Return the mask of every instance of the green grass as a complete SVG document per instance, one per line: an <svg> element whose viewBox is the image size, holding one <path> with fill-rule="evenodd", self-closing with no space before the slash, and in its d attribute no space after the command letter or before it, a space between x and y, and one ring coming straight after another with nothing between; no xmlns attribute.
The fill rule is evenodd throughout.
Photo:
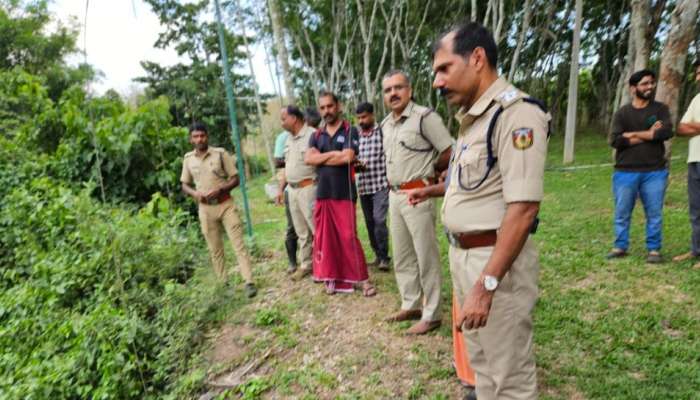
<svg viewBox="0 0 700 400"><path fill-rule="evenodd" d="M644 217L639 205L634 212L629 258L610 262L603 258L612 245L612 223L611 166L589 167L571 170L562 168L563 136L558 133L551 139L545 185L545 196L540 213L541 223L536 237L541 253L540 298L535 311L535 339L541 399L583 398L588 399L691 399L700 397L700 270L690 269L690 263L650 265L644 263ZM258 275L261 287L276 285L269 272L285 266L283 246L285 221L283 209L264 201L263 179L252 180L250 190L256 245L265 255L277 257L259 265ZM674 144L674 156L664 210L663 253L668 261L672 255L687 251L689 231L684 158L687 153L687 140L677 139ZM451 349L432 349L416 344L404 366L420 372L405 393L408 398L451 398L430 384L431 380L451 379ZM339 371L324 371L314 363L298 369L282 362L274 366L271 379L278 387L277 394L309 398L324 397L318 390L339 391L335 377ZM262 329L269 329L280 347L304 347L310 344L293 340L300 328L293 320L279 319L279 309L273 308L246 318ZM602 134L587 133L577 139L575 166L611 163L611 151ZM351 378L363 382L364 392L339 393L337 398L380 398L392 395L380 372ZM322 318L326 310L325 302L298 292L289 298L285 315L297 310ZM443 316L450 318L451 284L447 259L448 245L438 223L438 235L443 265ZM399 299L393 274L373 274L372 278L382 291L393 293L397 307ZM391 357L384 350L374 348L357 358L380 364ZM367 253L369 247L363 219L358 209L359 234ZM353 357L338 367L346 377ZM437 334L450 338L449 324L444 324ZM407 325L390 327L398 336Z"/></svg>

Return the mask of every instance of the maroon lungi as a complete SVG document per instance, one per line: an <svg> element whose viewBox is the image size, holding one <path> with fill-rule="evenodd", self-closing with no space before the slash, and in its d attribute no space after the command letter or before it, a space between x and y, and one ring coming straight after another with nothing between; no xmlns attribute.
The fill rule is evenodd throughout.
<svg viewBox="0 0 700 400"><path fill-rule="evenodd" d="M315 281L325 282L327 288L339 292L352 292L354 283L362 282L368 280L368 272L365 258L356 230L356 214L355 205L351 200L316 199L314 214L315 230L313 248L313 277Z"/></svg>

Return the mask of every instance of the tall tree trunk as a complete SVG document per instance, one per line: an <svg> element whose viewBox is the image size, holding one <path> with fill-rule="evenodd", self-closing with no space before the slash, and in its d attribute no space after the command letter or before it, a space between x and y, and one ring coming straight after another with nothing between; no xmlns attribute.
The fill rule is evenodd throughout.
<svg viewBox="0 0 700 400"><path fill-rule="evenodd" d="M278 64L281 66L285 84L285 91L289 103L295 103L295 98L289 63L289 58L286 46L282 24L279 10L277 0L268 0L268 6L270 14L273 33L278 60Z"/></svg>
<svg viewBox="0 0 700 400"><path fill-rule="evenodd" d="M698 14L699 0L678 0L676 5L671 15L671 26L661 56L661 60L656 98L660 102L667 104L671 112L672 120L675 124L677 119L679 91L685 76L685 64L689 45L692 39Z"/></svg>
<svg viewBox="0 0 700 400"><path fill-rule="evenodd" d="M531 0L525 0L523 7L524 7L524 12L523 19L517 43L513 55L511 62L510 69L507 80L512 82L515 72L520 54L527 32L529 29L531 14Z"/></svg>
<svg viewBox="0 0 700 400"><path fill-rule="evenodd" d="M673 123L677 123L679 93L683 80L688 47L693 36L696 25L700 3L698 0L678 0L671 16L671 26L661 56L661 62L656 97L657 101L664 103L668 105ZM667 162L670 162L671 148L671 140L665 142Z"/></svg>
<svg viewBox="0 0 700 400"><path fill-rule="evenodd" d="M568 95L567 114L566 120L565 141L563 161L566 164L574 162L574 146L576 126L576 115L578 86L579 62L580 35L582 19L582 0L576 0L575 11L575 25L573 33L571 60Z"/></svg>
<svg viewBox="0 0 700 400"><path fill-rule="evenodd" d="M253 58L249 48L245 26L240 10L241 10L238 0L236 0L235 3L237 20L240 26L246 55L248 61L250 73L254 83L253 86L260 132L265 147L270 173L273 177L275 171L274 158L272 148L272 144L267 131L264 126L263 112L258 89L257 78L253 64Z"/></svg>
<svg viewBox="0 0 700 400"><path fill-rule="evenodd" d="M634 35L634 64L633 71L637 71L646 68L648 63L650 48L647 39L647 32L650 21L650 7L649 0L632 0L631 4L632 8L630 27L630 35ZM627 50L632 52L632 49Z"/></svg>

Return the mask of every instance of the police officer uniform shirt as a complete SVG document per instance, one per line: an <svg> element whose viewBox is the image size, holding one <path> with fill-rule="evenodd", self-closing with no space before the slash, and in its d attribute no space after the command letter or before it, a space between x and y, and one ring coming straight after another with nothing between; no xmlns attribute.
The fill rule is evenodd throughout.
<svg viewBox="0 0 700 400"><path fill-rule="evenodd" d="M382 121L382 130L384 134L384 147L386 155L387 178L390 185L395 186L418 179L431 178L435 176L434 164L439 154L452 145L452 139L442 120L439 115L428 108L418 105L411 101L407 105L399 117L395 119L392 113Z"/></svg>
<svg viewBox="0 0 700 400"><path fill-rule="evenodd" d="M285 174L287 182L295 184L307 179L316 179L316 167L304 163L304 158L309 146L310 139L314 134L314 129L305 124L296 135L289 134L284 151L285 159Z"/></svg>
<svg viewBox="0 0 700 400"><path fill-rule="evenodd" d="M499 229L507 204L512 202L541 201L543 197L543 174L547 148L547 131L549 116L540 110L537 106L520 100L525 95L499 77L469 110L461 109L456 116L461 125L451 164L448 185L442 209L444 226L451 232L460 233ZM481 185L475 188L487 173L487 130L493 116L500 104L505 108L496 122L492 138L493 152L497 162Z"/></svg>
<svg viewBox="0 0 700 400"><path fill-rule="evenodd" d="M207 192L223 185L232 177L238 174L233 157L223 148L209 146L207 152L202 156L197 156L196 150L186 153L183 163L183 167L180 180L183 183L189 184L194 183L197 190L203 192Z"/></svg>

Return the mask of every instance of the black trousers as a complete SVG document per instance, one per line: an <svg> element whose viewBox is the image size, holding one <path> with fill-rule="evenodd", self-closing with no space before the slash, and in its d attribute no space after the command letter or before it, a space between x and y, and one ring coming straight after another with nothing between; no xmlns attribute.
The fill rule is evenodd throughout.
<svg viewBox="0 0 700 400"><path fill-rule="evenodd" d="M297 266L297 260L296 256L298 245L298 237L294 228L290 211L289 210L289 200L287 191L284 191L284 197L285 211L287 222L286 234L285 239L285 245L289 262L290 265Z"/></svg>
<svg viewBox="0 0 700 400"><path fill-rule="evenodd" d="M692 162L688 164L687 185L689 205L689 214L692 232L691 241L691 250L694 255L700 255L700 162Z"/></svg>
<svg viewBox="0 0 700 400"><path fill-rule="evenodd" d="M388 250L388 230L386 221L389 203L389 189L387 188L372 194L364 195L360 195L360 201L366 224L371 246L376 256L379 261L389 261Z"/></svg>

